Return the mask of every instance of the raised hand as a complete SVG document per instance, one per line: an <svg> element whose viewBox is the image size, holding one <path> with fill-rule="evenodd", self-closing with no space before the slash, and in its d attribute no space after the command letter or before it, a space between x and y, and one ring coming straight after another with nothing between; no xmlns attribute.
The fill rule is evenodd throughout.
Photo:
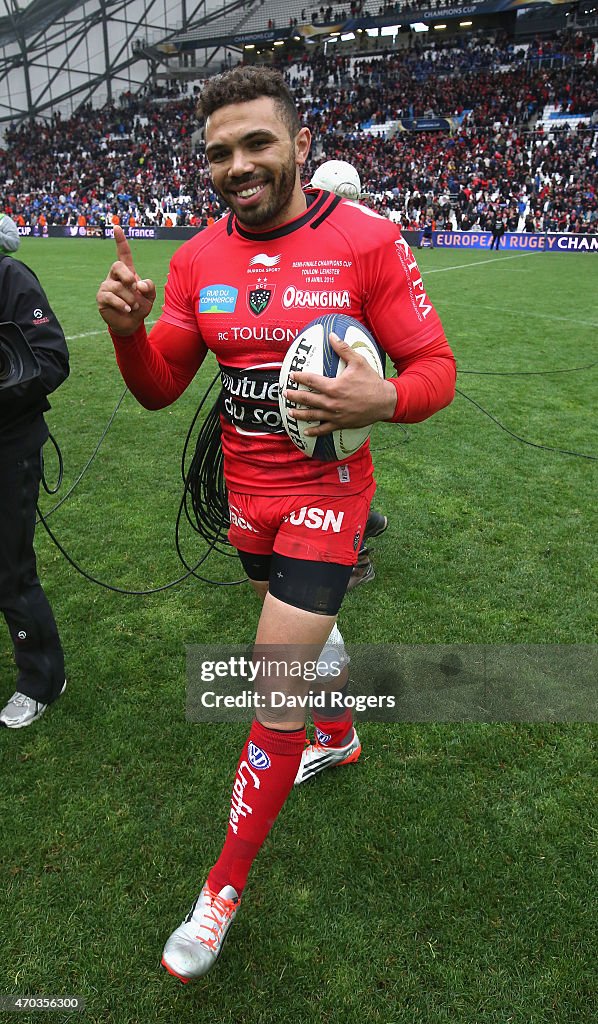
<svg viewBox="0 0 598 1024"><path fill-rule="evenodd" d="M151 312L156 296L155 284L149 279L142 280L136 272L130 247L122 228L117 226L113 229L116 246L117 260L112 265L107 277L100 286L96 298L100 314L109 327L117 334L126 336L134 333Z"/></svg>

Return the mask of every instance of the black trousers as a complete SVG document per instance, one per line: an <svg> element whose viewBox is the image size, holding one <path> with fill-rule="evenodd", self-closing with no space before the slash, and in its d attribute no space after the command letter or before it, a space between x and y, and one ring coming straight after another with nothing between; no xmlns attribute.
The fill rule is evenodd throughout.
<svg viewBox="0 0 598 1024"><path fill-rule="evenodd" d="M18 675L16 689L41 703L50 703L58 697L64 683L64 656L55 620L51 608L38 578L34 548L36 509L41 477L41 452L37 450L29 457L12 457L6 452L0 451L0 609L7 623L13 644Z"/></svg>

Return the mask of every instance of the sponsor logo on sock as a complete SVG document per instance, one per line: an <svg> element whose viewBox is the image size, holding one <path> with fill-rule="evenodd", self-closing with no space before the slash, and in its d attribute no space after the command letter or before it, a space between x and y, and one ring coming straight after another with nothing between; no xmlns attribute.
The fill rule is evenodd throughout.
<svg viewBox="0 0 598 1024"><path fill-rule="evenodd" d="M270 759L264 750L251 741L248 745L248 761L244 760L240 762L233 786L229 823L234 833L238 835L238 824L240 819L253 813L253 809L244 796L248 785L252 783L252 788L259 791L261 784L260 779L254 768L261 772L267 769L272 765Z"/></svg>
<svg viewBox="0 0 598 1024"><path fill-rule="evenodd" d="M248 784L252 781L254 789L259 790L261 783L258 775L253 771L248 762L244 760L239 765L233 786L229 819L229 823L235 834L238 834L238 824L240 819L253 813L252 807L245 799L245 791Z"/></svg>
<svg viewBox="0 0 598 1024"><path fill-rule="evenodd" d="M325 733L318 728L316 728L316 733L317 739L320 744L325 745L329 743L332 738L330 734Z"/></svg>
<svg viewBox="0 0 598 1024"><path fill-rule="evenodd" d="M270 759L264 750L251 741L248 745L248 757L251 765L259 771L268 769L271 765Z"/></svg>

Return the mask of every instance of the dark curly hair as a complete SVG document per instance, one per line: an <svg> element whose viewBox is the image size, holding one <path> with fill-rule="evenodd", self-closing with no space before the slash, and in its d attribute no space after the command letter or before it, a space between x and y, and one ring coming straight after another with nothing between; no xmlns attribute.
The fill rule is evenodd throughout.
<svg viewBox="0 0 598 1024"><path fill-rule="evenodd" d="M282 76L278 71L260 66L247 66L233 69L210 79L202 91L198 106L198 114L206 119L217 110L227 105L248 102L266 96L275 100L282 119L287 126L291 137L295 137L301 126L294 100Z"/></svg>

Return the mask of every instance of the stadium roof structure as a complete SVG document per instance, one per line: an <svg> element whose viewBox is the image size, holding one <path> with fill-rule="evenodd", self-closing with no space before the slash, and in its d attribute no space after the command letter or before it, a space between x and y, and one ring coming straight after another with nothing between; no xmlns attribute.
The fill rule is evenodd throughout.
<svg viewBox="0 0 598 1024"><path fill-rule="evenodd" d="M55 110L70 113L82 104L91 101L95 107L115 100L124 92L136 93L143 89L151 72L162 60L157 44L167 45L168 39L216 17L215 0L35 0L24 6L16 0L0 0L0 125L39 116L50 116ZM218 9L219 15L243 7L243 0L223 0Z"/></svg>
<svg viewBox="0 0 598 1024"><path fill-rule="evenodd" d="M393 32L448 27L436 24L440 15L444 23L474 26L471 31L498 26L504 18L539 11L560 19L527 27L536 31L565 27L567 14L572 7L589 5L589 17L596 19L595 0L489 0L448 0L441 6L420 5L419 0L403 0L399 26L394 9L380 10L380 0L363 0L360 15L341 15L337 23L317 21L305 0L34 0L22 6L18 0L0 0L0 140L5 126L60 112L67 117L86 102L95 107L120 100L123 94L142 94L149 81L198 80L221 69L233 52L250 61L250 50L258 58L280 46L303 53L304 45L377 37L377 41Z"/></svg>

